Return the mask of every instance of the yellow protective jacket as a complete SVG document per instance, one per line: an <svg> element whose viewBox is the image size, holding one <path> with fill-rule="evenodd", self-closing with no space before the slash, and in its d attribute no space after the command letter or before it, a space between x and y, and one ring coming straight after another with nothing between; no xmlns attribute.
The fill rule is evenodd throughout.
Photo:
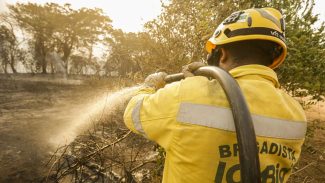
<svg viewBox="0 0 325 183"><path fill-rule="evenodd" d="M163 183L203 183L224 182L231 183L240 181L238 149L233 119L228 102L222 88L216 80L209 80L205 77L198 76L184 79L184 80L167 85L163 88L156 91L150 88L144 88L129 102L124 115L124 120L127 127L136 133L156 142L166 150L166 157L163 178ZM306 118L303 110L299 103L280 89L276 74L272 69L259 65L246 65L235 68L229 72L237 80L244 94L252 115L255 130L257 137L261 166L262 183L268 182L277 183L286 182L292 170L292 166L296 163L299 158L306 131Z"/></svg>

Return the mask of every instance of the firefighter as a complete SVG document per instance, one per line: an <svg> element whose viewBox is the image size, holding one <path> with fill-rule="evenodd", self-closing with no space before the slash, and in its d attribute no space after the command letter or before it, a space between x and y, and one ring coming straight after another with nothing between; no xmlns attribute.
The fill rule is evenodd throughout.
<svg viewBox="0 0 325 183"><path fill-rule="evenodd" d="M164 78L167 74L161 72L148 76L145 81L145 86L132 98L127 107L124 116L125 123L129 129L157 143L166 150L166 156L163 177L163 183L187 183L240 182L239 152L237 143L233 118L225 93L218 82L201 76L188 77L183 80L169 84L165 86ZM229 72L237 81L247 101L252 117L257 139L257 143L261 166L261 178L263 183L268 182L276 183L286 182L292 172L292 168L299 158L306 131L306 117L301 105L281 89L276 74L273 70L283 62L287 53L284 34L285 26L284 20L280 12L272 8L261 8L259 9L251 9L235 12L221 23L206 44L206 49L209 54L208 64L220 67ZM194 76L190 73L205 64L195 62L185 67L183 71L186 76Z"/></svg>

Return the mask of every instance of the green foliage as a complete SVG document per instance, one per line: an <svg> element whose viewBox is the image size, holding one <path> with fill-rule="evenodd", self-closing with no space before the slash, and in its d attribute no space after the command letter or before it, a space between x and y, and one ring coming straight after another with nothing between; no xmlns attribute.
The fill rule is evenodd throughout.
<svg viewBox="0 0 325 183"><path fill-rule="evenodd" d="M210 36L217 25L216 22L220 22L229 14L225 13L238 9L243 3L236 3L229 6L223 6L230 1L222 1L218 3L211 3L211 1L196 1L192 0L188 1L172 0L168 4L164 5L162 14L157 18L145 24L145 31L137 34L131 33L125 33L117 31L113 36L113 41L109 42L111 48L107 66L118 65L118 69L122 74L130 72L139 73L143 76L158 70L163 70L170 73L179 72L181 66L194 61L204 61L206 57L206 53L204 49L205 42Z"/></svg>
<svg viewBox="0 0 325 183"><path fill-rule="evenodd" d="M313 15L313 7L314 5L312 0L309 0L302 2L293 1L286 6L288 14L286 18L287 24L287 28L286 32L288 48L288 55L284 63L277 71L279 74L280 81L286 90L290 91L295 96L312 96L312 99L319 101L324 99L323 97L325 93L325 41L324 22L318 27L315 25L318 19L318 15ZM299 15L295 12L301 12Z"/></svg>
<svg viewBox="0 0 325 183"><path fill-rule="evenodd" d="M207 54L205 50L205 43L222 20L235 11L255 7L273 7L282 11L285 16L287 27L286 33L288 48L288 55L286 60L282 66L275 71L279 74L279 79L283 87L294 96L306 96L310 95L316 100L321 100L325 90L324 86L325 82L324 27L324 23L317 27L315 23L319 22L318 15L313 14L314 0L290 0L286 1L278 0L271 0L267 1L261 0L247 0L243 1L233 0L221 0L217 1L205 0L190 0L186 1L176 0L169 0L163 7L162 14L157 18L145 24L145 33L140 33L147 36L137 36L137 41L132 38L125 37L123 44L136 42L140 43L139 47L127 49L126 53L132 52L136 54L144 53L144 58L136 63L141 66L144 75L146 75L157 70L154 66L164 69L171 73L179 71L182 65L195 61L205 61ZM130 57L128 62L134 61L133 57ZM114 49L111 53L115 54Z"/></svg>
<svg viewBox="0 0 325 183"><path fill-rule="evenodd" d="M205 44L212 34L219 23L228 16L231 12L239 10L244 6L247 6L248 2L242 1L237 1L223 0L217 1L205 0L201 1L195 0L184 1L178 0L172 0L162 7L164 7L162 14L156 19L146 24L147 31L153 39L157 41L160 55L163 59L163 63L167 64L167 68L173 68L173 72L178 72L181 66L190 62L199 61L205 61L207 54L205 50Z"/></svg>
<svg viewBox="0 0 325 183"><path fill-rule="evenodd" d="M145 41L142 37L142 34L132 33L124 33L120 30L115 30L112 34L113 38L106 42L110 45L110 53L106 63L105 68L108 72L118 70L121 76L125 76L129 73L142 72L142 69L138 62L146 63L145 62L147 58L144 56L146 51L145 46Z"/></svg>
<svg viewBox="0 0 325 183"><path fill-rule="evenodd" d="M234 0L221 0L217 1L207 0L190 0L186 1L176 0L169 0L164 2L162 13L155 19L146 23L144 32L134 33L124 33L120 30L112 30L111 21L100 9L90 9L84 8L77 10L72 9L69 4L62 6L52 3L41 5L32 3L22 4L18 3L9 7L11 17L25 30L33 37L30 41L34 56L37 61L36 65L45 72L47 67L45 57L48 52L55 51L61 54L67 66L70 59L73 73L81 73L82 68L91 65L95 68L100 68L99 64L94 62L93 55L93 46L99 43L103 43L109 48L104 68L107 72L118 71L123 76L135 75L142 77L158 70L164 70L170 73L179 72L182 65L195 61L205 61L207 54L205 50L205 43L219 24L232 12L253 7L272 7L282 10L287 23L286 37L289 50L287 58L283 65L276 70L283 87L295 96L312 96L316 101L323 100L325 79L325 65L324 36L325 25L318 20L318 16L313 13L314 0L246 0L242 1Z"/></svg>

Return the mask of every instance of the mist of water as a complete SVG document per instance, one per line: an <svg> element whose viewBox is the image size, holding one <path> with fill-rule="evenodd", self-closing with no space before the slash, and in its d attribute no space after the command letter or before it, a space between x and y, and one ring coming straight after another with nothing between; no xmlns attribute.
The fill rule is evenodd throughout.
<svg viewBox="0 0 325 183"><path fill-rule="evenodd" d="M92 125L95 121L99 121L99 118L103 117L103 115L108 116L112 114L118 106L124 104L127 100L131 98L135 91L138 90L139 86L133 86L135 87L125 88L119 91L111 93L104 93L94 101L89 103L85 104L79 109L69 115L73 115L73 120L70 121L62 127L62 130L50 139L50 143L57 146L67 144L73 141L77 136L79 134Z"/></svg>

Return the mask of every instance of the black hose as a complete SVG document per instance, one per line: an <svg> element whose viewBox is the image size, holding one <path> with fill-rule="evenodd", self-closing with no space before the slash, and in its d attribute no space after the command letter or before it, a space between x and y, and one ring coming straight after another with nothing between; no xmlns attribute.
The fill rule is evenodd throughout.
<svg viewBox="0 0 325 183"><path fill-rule="evenodd" d="M164 82L170 83L178 81L180 81L180 80L185 78L184 74L182 73L177 73L179 74L174 74L166 76L164 80L166 81Z"/></svg>
<svg viewBox="0 0 325 183"><path fill-rule="evenodd" d="M209 77L217 79L224 90L230 105L232 112L234 120L239 150L239 156L241 175L241 183L261 183L260 170L259 155L258 153L256 137L253 125L252 118L244 97L238 84L234 78L227 72L218 67L210 66L206 66L200 68L193 73L197 75ZM168 83L184 79L184 76L181 72L180 74L170 75L165 78L165 81Z"/></svg>

